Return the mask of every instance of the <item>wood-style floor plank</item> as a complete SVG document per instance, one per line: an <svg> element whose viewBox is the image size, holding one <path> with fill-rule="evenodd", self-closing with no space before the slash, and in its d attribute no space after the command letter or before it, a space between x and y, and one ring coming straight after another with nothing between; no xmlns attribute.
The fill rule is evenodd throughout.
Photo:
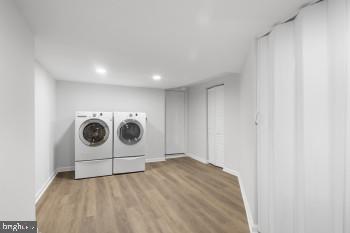
<svg viewBox="0 0 350 233"><path fill-rule="evenodd" d="M59 173L37 205L37 217L40 233L249 233L245 210L237 178L228 174L213 166L203 164L186 157L171 159L164 162L148 164L146 172L78 180L73 180L74 172Z"/></svg>

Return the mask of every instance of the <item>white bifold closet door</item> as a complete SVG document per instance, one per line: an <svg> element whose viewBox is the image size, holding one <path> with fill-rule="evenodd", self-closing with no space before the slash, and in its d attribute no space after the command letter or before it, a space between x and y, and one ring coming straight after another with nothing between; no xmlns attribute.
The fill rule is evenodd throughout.
<svg viewBox="0 0 350 233"><path fill-rule="evenodd" d="M224 105L224 85L221 85L208 89L208 159L209 163L219 167L223 167L224 165Z"/></svg>
<svg viewBox="0 0 350 233"><path fill-rule="evenodd" d="M166 155L177 154L181 154L185 153L185 93L180 91L167 91L166 94Z"/></svg>

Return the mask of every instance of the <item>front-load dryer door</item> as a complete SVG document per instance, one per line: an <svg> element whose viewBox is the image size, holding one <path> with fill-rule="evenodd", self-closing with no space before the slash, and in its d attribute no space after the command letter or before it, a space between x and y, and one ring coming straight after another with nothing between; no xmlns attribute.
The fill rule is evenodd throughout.
<svg viewBox="0 0 350 233"><path fill-rule="evenodd" d="M116 158L117 157L140 156L145 155L144 140L144 129L141 123L134 119L126 119L119 124L117 131L117 142L115 145Z"/></svg>
<svg viewBox="0 0 350 233"><path fill-rule="evenodd" d="M119 140L123 143L127 145L134 145L140 142L143 136L144 131L142 126L137 120L131 119L127 119L121 123L119 127L118 134Z"/></svg>
<svg viewBox="0 0 350 233"><path fill-rule="evenodd" d="M112 132L110 128L106 122L100 119L88 119L81 124L79 128L78 148L76 151L76 161L83 161L99 159L112 158Z"/></svg>

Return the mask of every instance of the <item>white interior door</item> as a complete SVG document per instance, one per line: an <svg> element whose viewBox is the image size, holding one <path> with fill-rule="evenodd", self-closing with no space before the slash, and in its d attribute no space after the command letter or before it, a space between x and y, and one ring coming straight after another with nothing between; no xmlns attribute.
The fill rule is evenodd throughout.
<svg viewBox="0 0 350 233"><path fill-rule="evenodd" d="M223 168L224 162L224 86L222 85L212 88L208 89L208 161L212 164Z"/></svg>
<svg viewBox="0 0 350 233"><path fill-rule="evenodd" d="M181 154L185 152L185 93L178 91L167 91L166 94L166 154Z"/></svg>

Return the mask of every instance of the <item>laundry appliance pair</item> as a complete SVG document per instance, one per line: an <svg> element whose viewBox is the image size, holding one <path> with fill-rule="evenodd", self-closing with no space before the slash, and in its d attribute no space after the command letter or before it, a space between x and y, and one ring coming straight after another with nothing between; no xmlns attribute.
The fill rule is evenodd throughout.
<svg viewBox="0 0 350 233"><path fill-rule="evenodd" d="M138 112L77 112L75 120L75 179L86 178L116 174L145 171L145 149L146 127L146 114Z"/></svg>

